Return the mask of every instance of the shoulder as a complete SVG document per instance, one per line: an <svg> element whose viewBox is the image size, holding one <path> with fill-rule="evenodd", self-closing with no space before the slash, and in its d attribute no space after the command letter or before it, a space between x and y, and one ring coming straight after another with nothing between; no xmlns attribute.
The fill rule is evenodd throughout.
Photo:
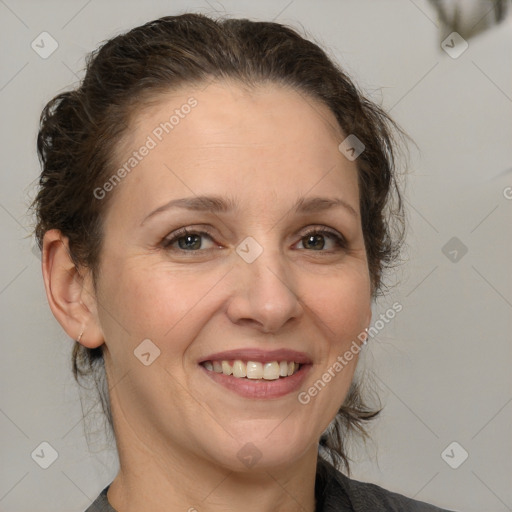
<svg viewBox="0 0 512 512"><path fill-rule="evenodd" d="M389 491L377 485L351 479L335 469L330 463L319 457L317 472L317 488L316 492L317 502L317 512L328 512L340 510L340 505L353 512L450 512L435 506L415 500L394 492Z"/></svg>

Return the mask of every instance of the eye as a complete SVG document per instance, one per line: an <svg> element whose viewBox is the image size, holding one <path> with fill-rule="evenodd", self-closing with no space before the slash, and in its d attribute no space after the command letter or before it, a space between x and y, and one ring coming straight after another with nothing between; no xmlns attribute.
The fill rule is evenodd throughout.
<svg viewBox="0 0 512 512"><path fill-rule="evenodd" d="M344 249L347 247L346 241L342 235L333 230L325 228L314 228L304 233L300 241L303 245L303 248L317 252L331 252ZM326 238L331 240L331 248L324 251L326 244Z"/></svg>
<svg viewBox="0 0 512 512"><path fill-rule="evenodd" d="M162 243L163 248L170 251L174 251L182 253L198 253L213 249L215 245L212 234L204 230L190 230L186 228L181 228L164 239ZM340 250L346 249L347 243L344 237L334 230L323 227L310 229L302 234L301 240L298 243L302 244L302 248L310 251L331 253ZM205 248L204 239L210 240L210 246Z"/></svg>
<svg viewBox="0 0 512 512"><path fill-rule="evenodd" d="M174 250L184 252L197 252L200 250L208 250L214 246L205 248L202 239L207 238L213 242L211 234L206 231L190 231L185 228L183 228L173 233L164 239L162 245L166 250ZM176 243L178 247L173 247Z"/></svg>

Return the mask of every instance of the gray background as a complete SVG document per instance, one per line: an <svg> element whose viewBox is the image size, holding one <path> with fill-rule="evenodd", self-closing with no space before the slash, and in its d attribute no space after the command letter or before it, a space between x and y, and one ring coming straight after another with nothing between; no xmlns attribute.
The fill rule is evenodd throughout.
<svg viewBox="0 0 512 512"><path fill-rule="evenodd" d="M396 274L399 285L375 306L375 318L397 300L404 308L370 344L360 365L374 369L385 410L372 429L373 442L365 449L355 449L354 477L457 511L512 511L512 417L511 326L512 290L510 229L512 185L512 69L510 65L512 21L510 17L502 24L469 40L469 48L455 60L441 49L442 30L429 4L421 0L381 1L174 1L46 1L0 0L1 56L0 105L2 115L0 217L2 248L0 255L1 357L0 438L0 510L7 512L82 512L115 475L118 467L114 449L99 434L90 454L84 437L81 406L68 359L72 345L51 314L44 293L39 259L31 252L30 223L26 210L39 172L35 149L38 117L46 101L81 78L85 54L109 37L151 19L188 10L279 21L303 28L335 57L374 100L384 105L417 143L419 149L412 149L406 196L409 225L407 261ZM58 459L47 469L42 469L30 455L45 440L58 452ZM44 60L30 46L42 31L48 31L60 46ZM453 470L440 454L454 440L470 454L466 461ZM452 465L461 459L461 447L450 453ZM454 247L443 248L452 237L457 237ZM461 243L469 250L461 259Z"/></svg>

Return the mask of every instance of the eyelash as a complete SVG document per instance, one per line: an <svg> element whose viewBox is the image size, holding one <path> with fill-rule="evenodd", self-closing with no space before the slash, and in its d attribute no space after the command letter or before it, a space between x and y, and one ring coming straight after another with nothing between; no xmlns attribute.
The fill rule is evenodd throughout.
<svg viewBox="0 0 512 512"><path fill-rule="evenodd" d="M204 252L212 249L185 250L180 248L173 248L170 246L182 238L191 235L197 235L209 237L213 242L213 235L206 230L202 230L196 231L185 228L181 228L164 239L162 243L163 248L170 251L175 251L183 253L191 254ZM326 235L333 239L338 249L324 250L318 250L318 251L303 249L312 252L324 253L331 254L338 250L343 250L347 248L347 243L344 237L336 232L337 231L324 227L322 228L312 228L302 234L300 241L309 236L316 235Z"/></svg>

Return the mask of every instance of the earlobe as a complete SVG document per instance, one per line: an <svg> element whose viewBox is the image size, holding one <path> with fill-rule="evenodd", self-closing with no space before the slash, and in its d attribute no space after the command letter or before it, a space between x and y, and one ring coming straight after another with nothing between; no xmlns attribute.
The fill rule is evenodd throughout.
<svg viewBox="0 0 512 512"><path fill-rule="evenodd" d="M70 255L68 239L59 230L53 229L46 232L43 240L42 263L42 270L47 298L53 314L63 328L70 337L88 348L96 348L104 342L103 334L98 320L95 295L89 280L80 274Z"/></svg>

